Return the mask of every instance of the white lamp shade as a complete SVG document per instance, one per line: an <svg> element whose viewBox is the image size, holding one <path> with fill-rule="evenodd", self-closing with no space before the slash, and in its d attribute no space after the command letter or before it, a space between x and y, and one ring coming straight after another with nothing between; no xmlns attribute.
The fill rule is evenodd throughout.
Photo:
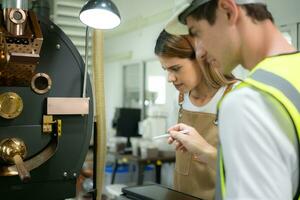
<svg viewBox="0 0 300 200"><path fill-rule="evenodd" d="M92 10L87 10L82 12L80 15L80 19L82 22L83 23L90 27L92 27L96 29L111 29L117 27L120 23L121 22L119 17L115 14L109 11L102 9L90 9Z"/></svg>
<svg viewBox="0 0 300 200"><path fill-rule="evenodd" d="M97 29L111 29L116 27L120 24L121 20L120 17L119 12L114 4L109 0L92 0L87 3L82 9L79 17L82 23L83 23L90 27Z"/></svg>

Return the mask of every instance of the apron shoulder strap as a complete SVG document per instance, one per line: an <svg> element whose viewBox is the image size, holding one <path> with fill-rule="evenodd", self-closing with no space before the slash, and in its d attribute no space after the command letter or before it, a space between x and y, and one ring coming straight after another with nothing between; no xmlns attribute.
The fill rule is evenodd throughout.
<svg viewBox="0 0 300 200"><path fill-rule="evenodd" d="M184 101L184 93L180 92L178 98L178 105L181 106L182 106L182 105Z"/></svg>
<svg viewBox="0 0 300 200"><path fill-rule="evenodd" d="M179 111L178 112L178 120L181 119L182 115L183 106L184 100L184 93L180 92L178 98Z"/></svg>
<svg viewBox="0 0 300 200"><path fill-rule="evenodd" d="M222 96L223 99L226 95L227 94L233 89L233 85L238 81L235 81L231 83L227 85L227 86Z"/></svg>

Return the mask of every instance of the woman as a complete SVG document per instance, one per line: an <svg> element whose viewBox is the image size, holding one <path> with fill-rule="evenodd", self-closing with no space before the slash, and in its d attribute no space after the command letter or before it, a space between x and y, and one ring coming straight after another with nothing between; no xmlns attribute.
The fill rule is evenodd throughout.
<svg viewBox="0 0 300 200"><path fill-rule="evenodd" d="M212 59L208 57L204 50L201 55L196 56L193 44L193 39L188 36L177 36L168 34L166 31L162 31L157 40L155 48L155 53L158 57L164 70L168 71L168 81L171 82L180 93L179 98L179 113L178 122L186 124L195 128L202 137L198 137L197 144L202 146L203 153L195 155L188 152L182 151L182 147L176 151L176 161L174 179L174 188L179 191L204 199L213 199L214 195L215 181L215 170L213 166L215 165L217 152L216 148L218 143L217 127L215 124L217 103L231 86L233 82L233 77L225 78L218 70L217 66Z"/></svg>

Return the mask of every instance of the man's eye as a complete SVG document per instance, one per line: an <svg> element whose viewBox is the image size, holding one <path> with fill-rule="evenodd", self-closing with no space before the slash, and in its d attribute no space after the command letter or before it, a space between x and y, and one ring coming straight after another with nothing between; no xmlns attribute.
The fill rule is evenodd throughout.
<svg viewBox="0 0 300 200"><path fill-rule="evenodd" d="M200 32L198 31L194 31L196 32L192 32L190 33L191 37L195 38L199 38L200 36Z"/></svg>
<svg viewBox="0 0 300 200"><path fill-rule="evenodd" d="M195 37L196 36L194 32L190 32L190 36L193 37Z"/></svg>

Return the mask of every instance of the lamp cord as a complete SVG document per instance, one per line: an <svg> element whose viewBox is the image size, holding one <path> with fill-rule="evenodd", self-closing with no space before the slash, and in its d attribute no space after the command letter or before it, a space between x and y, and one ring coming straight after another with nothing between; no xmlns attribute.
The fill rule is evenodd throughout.
<svg viewBox="0 0 300 200"><path fill-rule="evenodd" d="M88 68L88 40L89 32L89 28L90 27L86 26L85 44L85 60L84 75L83 87L82 96L84 99L86 96L86 87Z"/></svg>

